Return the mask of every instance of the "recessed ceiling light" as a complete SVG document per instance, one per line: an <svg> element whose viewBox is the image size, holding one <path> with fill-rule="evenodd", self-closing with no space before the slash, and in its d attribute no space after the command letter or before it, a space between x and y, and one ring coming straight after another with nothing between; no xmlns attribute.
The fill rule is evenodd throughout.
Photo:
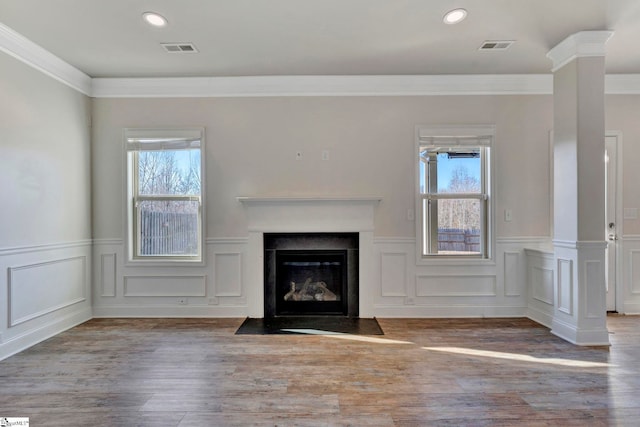
<svg viewBox="0 0 640 427"><path fill-rule="evenodd" d="M151 25L157 27L163 27L167 25L167 21L164 17L157 13L153 12L146 12L142 14L144 21Z"/></svg>
<svg viewBox="0 0 640 427"><path fill-rule="evenodd" d="M444 24L456 24L460 22L465 19L467 15L467 11L466 10L462 8L458 8L450 11L445 14L443 20Z"/></svg>

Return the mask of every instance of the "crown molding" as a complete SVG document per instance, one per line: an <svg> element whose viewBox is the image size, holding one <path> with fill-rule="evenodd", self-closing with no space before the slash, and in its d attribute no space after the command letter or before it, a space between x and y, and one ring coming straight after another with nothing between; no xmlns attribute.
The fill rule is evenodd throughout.
<svg viewBox="0 0 640 427"><path fill-rule="evenodd" d="M164 97L258 97L281 96L427 96L450 95L551 95L553 91L553 74L524 74L522 75L434 75L376 76L275 76L188 78L138 78L134 79L112 78L94 78L92 96L98 98L123 97L139 97L143 98ZM640 94L640 74L605 75L605 93L611 95Z"/></svg>
<svg viewBox="0 0 640 427"><path fill-rule="evenodd" d="M94 78L92 96L99 98L118 97L255 97L278 96L413 96L436 95L489 95L552 94L552 75L535 75L400 75L378 76L260 76L226 77L162 78Z"/></svg>
<svg viewBox="0 0 640 427"><path fill-rule="evenodd" d="M0 50L51 77L86 95L91 95L91 88L92 82L90 77L84 73L48 51L1 23L0 24Z"/></svg>
<svg viewBox="0 0 640 427"><path fill-rule="evenodd" d="M640 94L640 74L614 74L605 76L605 94L610 95L636 95Z"/></svg>
<svg viewBox="0 0 640 427"><path fill-rule="evenodd" d="M613 31L581 31L568 37L553 48L547 53L547 57L553 61L552 73L554 72L573 60L579 57L605 57L605 43L614 35Z"/></svg>

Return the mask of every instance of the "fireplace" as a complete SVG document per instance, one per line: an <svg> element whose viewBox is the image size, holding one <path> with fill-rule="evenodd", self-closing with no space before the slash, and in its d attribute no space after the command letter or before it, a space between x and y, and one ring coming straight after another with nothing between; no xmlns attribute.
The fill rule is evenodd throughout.
<svg viewBox="0 0 640 427"><path fill-rule="evenodd" d="M248 231L248 244L243 280L248 285L242 296L246 296L247 306L246 314L251 318L275 317L275 294L266 288L267 279L264 274L275 274L275 269L267 272L267 265L275 266L275 258L269 261L268 257L275 255L275 250L299 249L300 241L293 247L274 248L269 241L269 234L291 237L302 234L316 236L326 234L337 236L352 235L347 255L355 260L348 259L347 275L350 278L347 285L347 316L371 318L375 316L375 301L380 292L378 283L373 245L374 217L375 210L382 199L378 197L321 197L238 197L238 201L245 206ZM325 247L315 247L316 251L337 249L330 244ZM272 246L265 251L265 244ZM356 245L356 252L351 248ZM305 250L314 249L306 246Z"/></svg>
<svg viewBox="0 0 640 427"><path fill-rule="evenodd" d="M264 233L264 317L289 316L335 316L358 317L358 256L359 238L358 233Z"/></svg>

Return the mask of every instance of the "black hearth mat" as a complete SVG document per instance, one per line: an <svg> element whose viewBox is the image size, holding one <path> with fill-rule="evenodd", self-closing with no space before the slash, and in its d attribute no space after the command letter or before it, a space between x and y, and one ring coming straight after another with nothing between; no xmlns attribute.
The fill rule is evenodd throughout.
<svg viewBox="0 0 640 427"><path fill-rule="evenodd" d="M255 335L276 334L322 334L322 332L333 333L341 333L359 335L385 335L375 318L349 318L337 316L287 316L285 317L261 318L247 318L242 324L236 332L236 334L251 334Z"/></svg>

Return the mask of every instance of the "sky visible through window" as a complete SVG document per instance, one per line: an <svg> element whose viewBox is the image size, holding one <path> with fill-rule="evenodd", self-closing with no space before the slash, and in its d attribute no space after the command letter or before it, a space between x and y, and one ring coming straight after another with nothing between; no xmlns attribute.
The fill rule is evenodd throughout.
<svg viewBox="0 0 640 427"><path fill-rule="evenodd" d="M480 158L453 158L449 159L447 153L440 153L437 160L438 164L438 191L441 192L450 187L453 173L456 169L461 167L465 168L468 173L468 175L474 178L480 183L481 177L481 165ZM425 193L424 183L426 182L425 175L426 171L424 166L421 162L420 172L421 192Z"/></svg>
<svg viewBox="0 0 640 427"><path fill-rule="evenodd" d="M470 176L476 178L479 183L480 181L480 158L455 158L449 159L446 153L438 154L438 190L440 192L450 187L453 171L460 167L464 167Z"/></svg>
<svg viewBox="0 0 640 427"><path fill-rule="evenodd" d="M200 149L189 149L187 150L158 150L140 151L138 161L140 194L198 194L200 190Z"/></svg>

